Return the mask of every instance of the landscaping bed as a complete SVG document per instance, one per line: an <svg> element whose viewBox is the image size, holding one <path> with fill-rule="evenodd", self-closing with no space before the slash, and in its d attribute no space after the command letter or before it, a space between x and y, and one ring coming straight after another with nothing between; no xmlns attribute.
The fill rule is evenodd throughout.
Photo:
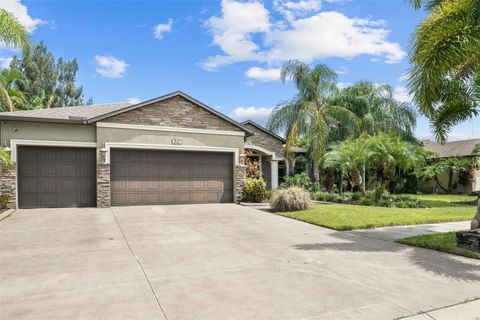
<svg viewBox="0 0 480 320"><path fill-rule="evenodd" d="M278 214L291 218L313 224L337 230L343 230L364 229L389 226L434 223L460 221L464 221L471 220L475 213L476 208L472 206L460 205L450 202L453 196L427 195L418 197L421 205L428 208L396 208L342 204L320 205L315 205L310 209L301 211L287 212Z"/></svg>
<svg viewBox="0 0 480 320"><path fill-rule="evenodd" d="M461 248L456 245L456 232L448 232L446 233L440 233L428 235L423 235L411 237L406 238L395 241L402 244L404 244L419 247L440 251L467 257L476 259L480 259L480 254L466 249Z"/></svg>

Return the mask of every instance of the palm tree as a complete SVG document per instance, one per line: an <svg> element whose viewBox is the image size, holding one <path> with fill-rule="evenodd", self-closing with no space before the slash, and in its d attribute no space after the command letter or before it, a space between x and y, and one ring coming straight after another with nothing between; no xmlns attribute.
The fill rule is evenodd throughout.
<svg viewBox="0 0 480 320"><path fill-rule="evenodd" d="M417 10L424 5L430 13L418 27L414 35L410 55L412 66L410 73L409 86L420 111L430 119L436 137L438 141L444 142L450 129L456 124L479 114L480 100L480 0L409 0ZM471 225L472 229L480 228L480 198L479 196L477 211Z"/></svg>
<svg viewBox="0 0 480 320"><path fill-rule="evenodd" d="M0 111L15 111L15 106L19 106L21 107L25 104L24 97L22 92L16 88L16 82L25 80L24 76L19 70L13 69L5 69L0 71L0 99L4 101L0 101Z"/></svg>
<svg viewBox="0 0 480 320"><path fill-rule="evenodd" d="M470 160L466 159L448 158L432 164L425 167L422 171L422 175L425 180L433 179L437 185L443 192L448 193L452 193L454 188L453 180L454 174L456 174L470 170L471 164ZM443 173L448 173L448 178L447 187L443 186L440 181L438 176Z"/></svg>
<svg viewBox="0 0 480 320"><path fill-rule="evenodd" d="M323 163L322 164L325 169L336 170L340 171L341 181L339 190L341 194L343 191L342 183L344 174L348 174L351 178L353 186L358 186L364 195L366 194L365 181L366 183L365 168L367 159L366 144L367 140L365 136L357 139L344 141L333 146L330 151L325 154Z"/></svg>
<svg viewBox="0 0 480 320"><path fill-rule="evenodd" d="M6 152L1 146L0 148L0 171L1 173L4 169L13 165L13 161L10 156L8 152Z"/></svg>
<svg viewBox="0 0 480 320"><path fill-rule="evenodd" d="M426 7L429 13L425 19L418 27L414 35L411 46L410 59L412 66L409 77L409 88L421 113L430 119L435 136L441 142L445 142L450 128L456 124L479 114L480 108L480 0L411 0L415 8Z"/></svg>
<svg viewBox="0 0 480 320"><path fill-rule="evenodd" d="M14 15L8 11L4 9L0 8L0 43L8 47L23 49L29 47L30 43L27 31Z"/></svg>
<svg viewBox="0 0 480 320"><path fill-rule="evenodd" d="M314 177L315 181L319 182L319 168L322 156L325 152L331 127L341 123L350 124L351 129L356 126L355 115L345 108L334 104L334 99L338 92L336 85L336 73L324 65L318 65L312 68L308 64L293 60L285 63L281 70L281 78L284 83L288 80L292 80L299 93L291 100L280 104L273 111L269 118L267 125L270 130L286 132L286 154L288 155L299 138L303 138L306 142L313 165Z"/></svg>
<svg viewBox="0 0 480 320"><path fill-rule="evenodd" d="M367 149L367 159L375 165L378 171L379 185L376 190L376 201L384 194L387 185L394 176L397 171L406 171L421 168L425 163L425 153L422 148L418 145L404 141L394 134L386 134L384 133L377 136L368 138Z"/></svg>
<svg viewBox="0 0 480 320"><path fill-rule="evenodd" d="M376 135L382 132L393 132L408 140L414 140L413 129L416 124L416 111L407 103L403 103L396 101L393 97L393 88L388 85L380 85L367 81L359 81L352 85L342 89L335 100L337 104L343 106L354 113L357 117L357 132L353 132L353 137L358 137L362 134ZM332 140L343 140L349 138L348 134L352 129L339 126L337 130L333 130L332 135Z"/></svg>

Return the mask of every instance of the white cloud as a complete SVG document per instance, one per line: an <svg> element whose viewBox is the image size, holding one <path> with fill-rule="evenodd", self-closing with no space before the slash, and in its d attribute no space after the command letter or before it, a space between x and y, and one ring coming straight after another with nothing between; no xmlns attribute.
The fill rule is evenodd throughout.
<svg viewBox="0 0 480 320"><path fill-rule="evenodd" d="M249 78L257 80L263 82L276 81L280 80L280 70L282 69L278 68L267 69L256 67L252 67L246 71L245 75Z"/></svg>
<svg viewBox="0 0 480 320"><path fill-rule="evenodd" d="M337 82L337 84L336 84L338 89L343 89L352 85L354 84L350 82Z"/></svg>
<svg viewBox="0 0 480 320"><path fill-rule="evenodd" d="M264 62L273 65L279 64L289 59L296 59L308 62L321 58L336 57L350 59L360 55L371 55L373 59L381 57L388 63L396 63L403 59L405 54L399 44L388 40L389 31L385 27L386 21L361 18L350 18L341 13L334 11L326 11L317 13L312 1L275 1L277 10L289 6L292 18L281 19L276 21L271 19L268 10L259 2L251 2L243 3L230 0L223 0L222 5L222 13L220 17L214 16L209 19L207 25L213 37L213 43L219 46L223 54L209 57L203 65L205 69L210 70L232 63L246 61Z"/></svg>
<svg viewBox="0 0 480 320"><path fill-rule="evenodd" d="M403 86L396 86L394 87L393 98L397 100L397 101L404 102L411 102L412 100L412 98L410 94L409 93L407 88Z"/></svg>
<svg viewBox="0 0 480 320"><path fill-rule="evenodd" d="M127 102L133 104L137 104L143 101L141 99L136 97L131 97L133 98L129 98L128 97Z"/></svg>
<svg viewBox="0 0 480 320"><path fill-rule="evenodd" d="M255 120L259 122L264 122L272 112L273 108L258 107L254 107L253 106L249 107L239 107L234 109L232 113L232 116L237 119L241 121L249 119L251 120Z"/></svg>
<svg viewBox="0 0 480 320"><path fill-rule="evenodd" d="M213 16L209 19L206 24L213 36L213 43L219 46L225 54L217 56L209 57L203 65L205 69L211 70L223 65L229 64L238 61L255 60L259 58L258 51L259 48L250 35L256 33L267 32L270 27L268 12L262 3L254 2L241 3L229 0L224 0L222 3L222 17Z"/></svg>
<svg viewBox="0 0 480 320"><path fill-rule="evenodd" d="M11 57L4 57L0 56L0 69L4 69L9 68L10 64L10 62L14 59Z"/></svg>
<svg viewBox="0 0 480 320"><path fill-rule="evenodd" d="M34 31L40 25L46 23L46 22L38 18L33 18L29 15L27 6L23 5L20 0L10 0L8 1L0 1L0 7L12 13L18 20L26 29L30 33Z"/></svg>
<svg viewBox="0 0 480 320"><path fill-rule="evenodd" d="M112 56L107 56L95 55L95 59L97 66L96 70L98 74L104 77L111 78L122 78L127 69L129 65L124 61L116 58Z"/></svg>
<svg viewBox="0 0 480 320"><path fill-rule="evenodd" d="M284 16L287 21L291 22L295 20L296 18L305 16L309 14L316 13L321 9L321 0L292 0L294 1L288 0L274 0L273 5L275 10L276 10Z"/></svg>
<svg viewBox="0 0 480 320"><path fill-rule="evenodd" d="M154 38L160 40L163 38L164 34L171 31L172 30L173 20L169 18L168 23L164 24L159 24L154 27Z"/></svg>

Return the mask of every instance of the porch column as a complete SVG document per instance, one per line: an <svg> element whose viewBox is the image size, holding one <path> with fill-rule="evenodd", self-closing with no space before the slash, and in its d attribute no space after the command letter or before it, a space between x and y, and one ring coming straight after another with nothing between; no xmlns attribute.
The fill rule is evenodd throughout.
<svg viewBox="0 0 480 320"><path fill-rule="evenodd" d="M278 186L278 160L272 160L270 161L271 173L271 189L273 190L277 188Z"/></svg>

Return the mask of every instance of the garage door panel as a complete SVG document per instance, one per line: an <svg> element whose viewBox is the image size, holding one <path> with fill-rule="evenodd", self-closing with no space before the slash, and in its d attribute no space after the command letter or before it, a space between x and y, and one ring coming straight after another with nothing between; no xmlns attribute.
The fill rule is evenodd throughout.
<svg viewBox="0 0 480 320"><path fill-rule="evenodd" d="M18 182L19 208L57 207L96 206L96 149L78 148L48 147L40 147L20 146L18 152Z"/></svg>
<svg viewBox="0 0 480 320"><path fill-rule="evenodd" d="M233 155L228 153L155 150L114 150L111 155L111 181L112 205L174 204L179 203L198 203L233 202ZM140 161L133 164L127 161L132 158L130 154L135 154L135 159ZM137 192L144 196L139 196Z"/></svg>

